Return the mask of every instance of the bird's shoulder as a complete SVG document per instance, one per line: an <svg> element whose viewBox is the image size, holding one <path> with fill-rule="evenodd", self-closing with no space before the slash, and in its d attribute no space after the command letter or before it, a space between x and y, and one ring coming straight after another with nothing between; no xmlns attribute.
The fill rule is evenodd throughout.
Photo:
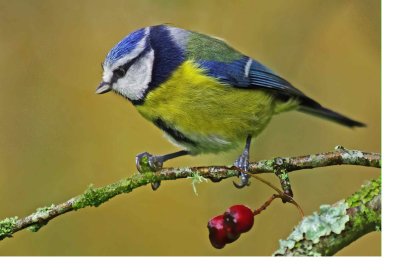
<svg viewBox="0 0 400 277"><path fill-rule="evenodd" d="M243 54L236 50L223 40L219 38L208 35L185 29L184 29L169 25L158 25L152 27L153 40L157 40L157 44L161 44L168 47L171 43L179 47L187 59L198 60L207 60L225 62L230 62L242 58Z"/></svg>
<svg viewBox="0 0 400 277"><path fill-rule="evenodd" d="M185 51L187 59L213 61L218 62L229 63L243 58L245 56L243 54L236 50L227 43L221 39L207 35L195 32L189 32L187 43Z"/></svg>

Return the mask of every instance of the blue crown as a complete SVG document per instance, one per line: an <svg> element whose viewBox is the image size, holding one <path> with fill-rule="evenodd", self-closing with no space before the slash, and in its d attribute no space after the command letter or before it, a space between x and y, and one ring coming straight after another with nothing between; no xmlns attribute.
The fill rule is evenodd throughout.
<svg viewBox="0 0 400 277"><path fill-rule="evenodd" d="M111 64L120 59L133 50L142 39L145 35L145 30L146 29L142 28L130 34L123 39L116 45L111 49L107 56L104 63Z"/></svg>

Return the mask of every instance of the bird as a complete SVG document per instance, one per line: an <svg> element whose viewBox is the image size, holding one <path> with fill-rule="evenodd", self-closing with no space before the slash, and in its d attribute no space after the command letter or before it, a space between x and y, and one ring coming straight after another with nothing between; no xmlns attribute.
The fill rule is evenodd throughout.
<svg viewBox="0 0 400 277"><path fill-rule="evenodd" d="M348 127L363 127L367 125L324 107L306 95L268 67L235 49L222 39L212 36L166 24L142 27L129 34L116 44L107 54L102 65L102 79L96 90L97 95L113 91L130 101L141 115L163 131L168 139L183 150L163 155L154 155L144 152L136 156L136 166L140 173L144 170L139 162L145 157L152 171L160 171L165 161L185 155L196 155L206 153L219 153L245 146L234 165L238 168L240 183L234 185L241 189L249 184L249 168L250 146L252 139L262 132L274 116L284 112L295 110L335 122ZM155 190L160 186L160 182L154 182L151 187Z"/></svg>

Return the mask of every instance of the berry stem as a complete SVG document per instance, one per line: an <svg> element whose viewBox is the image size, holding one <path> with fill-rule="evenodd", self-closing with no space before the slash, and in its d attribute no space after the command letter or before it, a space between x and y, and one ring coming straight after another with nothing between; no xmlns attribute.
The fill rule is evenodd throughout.
<svg viewBox="0 0 400 277"><path fill-rule="evenodd" d="M281 198L284 203L287 202L292 204L297 207L298 211L299 211L302 218L304 217L304 213L302 209L299 204L292 199L288 199L288 196L284 194L283 195L273 194L262 206L257 209L256 208L253 212L254 217L255 216L259 214L267 208L276 198Z"/></svg>
<svg viewBox="0 0 400 277"><path fill-rule="evenodd" d="M283 203L287 202L292 204L297 207L302 218L304 217L304 213L300 205L295 201L291 195L285 193L280 190L275 186L266 180L256 175L251 174L247 172L245 173L248 174L252 177L266 184L273 189L279 193L277 194L273 194L260 208L255 210L253 213L256 215L260 213L264 210L271 204L274 199L279 198L281 199Z"/></svg>
<svg viewBox="0 0 400 277"><path fill-rule="evenodd" d="M256 208L253 212L254 217L255 216L259 214L269 206L272 202L274 200L280 196L281 195L273 194L262 206L257 209Z"/></svg>

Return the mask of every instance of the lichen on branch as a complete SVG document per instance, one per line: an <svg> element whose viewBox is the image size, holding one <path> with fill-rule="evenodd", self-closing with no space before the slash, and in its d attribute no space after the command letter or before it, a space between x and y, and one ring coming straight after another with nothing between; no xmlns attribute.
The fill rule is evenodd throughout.
<svg viewBox="0 0 400 277"><path fill-rule="evenodd" d="M280 240L280 248L273 254L276 256L330 256L367 233L381 229L381 178L370 181L361 187L362 188L349 197L332 205L322 205L319 213L315 212L311 215L303 218L286 240Z"/></svg>

